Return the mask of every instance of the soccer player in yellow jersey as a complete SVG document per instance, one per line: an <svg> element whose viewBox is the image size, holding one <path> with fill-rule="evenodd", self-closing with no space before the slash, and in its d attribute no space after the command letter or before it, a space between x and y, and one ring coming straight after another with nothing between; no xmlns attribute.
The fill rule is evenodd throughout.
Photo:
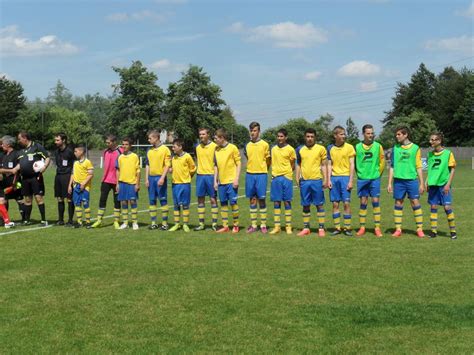
<svg viewBox="0 0 474 355"><path fill-rule="evenodd" d="M239 208L237 203L238 197L239 178L241 167L241 158L238 148L234 145L228 142L228 134L226 130L222 128L216 131L215 135L215 139L218 146L215 152L215 163L214 186L218 193L221 206L221 214L223 227L216 232L223 233L229 232L228 215L229 211L228 206L230 202L232 211L233 223L232 233L239 233Z"/></svg>
<svg viewBox="0 0 474 355"><path fill-rule="evenodd" d="M269 144L260 138L260 124L257 122L253 122L249 125L250 141L245 147L244 152L247 158L247 165L245 185L246 197L250 199L250 210L251 224L247 229L247 233L253 233L258 231L257 222L257 200L260 210L260 231L266 235L267 231L266 220L267 216L266 199L266 194L268 174L268 167L270 164L270 153Z"/></svg>
<svg viewBox="0 0 474 355"><path fill-rule="evenodd" d="M342 201L344 205L344 234L352 236L351 225L351 212L350 201L353 184L355 151L352 145L345 142L346 138L346 133L344 128L340 126L336 126L333 130L333 135L336 143L329 145L327 149L328 163L328 173L329 177L328 186L330 190L330 199L333 205L333 217L335 229L332 234L335 235L342 233L340 221L340 213L339 206Z"/></svg>
<svg viewBox="0 0 474 355"><path fill-rule="evenodd" d="M196 171L196 167L192 158L189 154L183 151L183 141L179 139L174 139L172 150L173 148L174 155L171 161L172 181L172 188L174 207L174 226L169 229L170 232L174 232L181 228L180 219L180 209L182 209L183 232L190 232L189 223L189 210L191 194L191 180Z"/></svg>
<svg viewBox="0 0 474 355"><path fill-rule="evenodd" d="M132 225L133 230L138 230L139 228L138 224L137 207L138 192L140 188L140 171L139 158L136 153L131 152L132 144L131 138L124 138L122 141L123 154L120 155L117 160L117 176L118 186L117 184L118 199L121 203L121 214L123 223L121 224L120 229L128 229L128 214L129 204L131 209Z"/></svg>
<svg viewBox="0 0 474 355"><path fill-rule="evenodd" d="M217 145L210 139L210 133L208 128L199 128L198 132L200 142L195 148L196 153L197 165L196 190L198 205L198 211L199 225L193 230L197 231L201 231L205 229L205 200L206 196L209 196L211 204L212 224L212 230L216 231L217 229L218 208L217 204L216 191L214 188L214 156Z"/></svg>
<svg viewBox="0 0 474 355"><path fill-rule="evenodd" d="M287 139L288 133L286 129L280 129L277 133L277 145L273 146L271 150L272 170L272 179L270 193L270 197L274 204L274 227L270 234L276 234L281 232L281 204L284 203L285 213L285 226L287 234L292 234L292 227L291 223L292 217L292 207L291 203L293 198L293 171L295 167L296 156L295 149L287 143Z"/></svg>
<svg viewBox="0 0 474 355"><path fill-rule="evenodd" d="M149 211L151 222L149 229L153 230L158 228L157 221L157 201L159 201L161 207L162 221L161 230L168 230L168 213L169 211L167 197L167 174L171 164L171 153L168 147L162 144L160 140L160 130L153 130L148 133L148 140L152 147L147 151L146 158L145 181L149 196Z"/></svg>
<svg viewBox="0 0 474 355"><path fill-rule="evenodd" d="M310 208L311 204L315 205L317 209L318 225L319 223L318 234L321 237L325 237L325 231L324 227L325 219L325 212L324 207L325 199L323 189L327 187L327 176L326 163L327 159L326 150L323 146L316 144L316 132L312 127L305 130L305 145L298 147L296 151L297 160L296 173L295 172L297 185L300 189L301 203L303 210L303 218L304 228L298 234L298 236L305 236L310 234Z"/></svg>
<svg viewBox="0 0 474 355"><path fill-rule="evenodd" d="M91 183L93 176L93 166L90 160L85 157L85 145L78 145L74 150L74 154L77 160L74 162L73 169L69 182L68 193L72 195L75 208L77 223L73 226L77 228L84 226L90 229L90 193ZM85 223L83 221L83 211L84 215Z"/></svg>

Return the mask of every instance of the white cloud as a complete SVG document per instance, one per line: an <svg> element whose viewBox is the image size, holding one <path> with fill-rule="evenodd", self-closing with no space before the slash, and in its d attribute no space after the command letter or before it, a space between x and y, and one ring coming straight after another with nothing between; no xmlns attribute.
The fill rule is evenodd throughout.
<svg viewBox="0 0 474 355"><path fill-rule="evenodd" d="M246 28L242 22L235 22L227 30L233 33L242 34L246 40L253 42L270 42L273 46L283 48L306 48L311 47L317 44L328 42L327 31L316 27L312 23L298 24L291 22L285 22L269 25L264 25Z"/></svg>
<svg viewBox="0 0 474 355"><path fill-rule="evenodd" d="M128 13L113 13L106 16L106 20L112 22L116 22L123 23L133 21L139 22L142 21L151 21L159 23L163 22L167 19L168 15L162 13L158 13L148 10L143 10L138 12Z"/></svg>
<svg viewBox="0 0 474 355"><path fill-rule="evenodd" d="M353 61L343 66L338 70L338 74L342 76L367 76L376 75L380 73L381 69L378 65L370 63L366 61Z"/></svg>
<svg viewBox="0 0 474 355"><path fill-rule="evenodd" d="M469 37L469 36L464 35L459 37L448 38L435 40L430 40L426 42L424 47L429 50L452 51L460 52L473 53L474 51L474 36Z"/></svg>
<svg viewBox="0 0 474 355"><path fill-rule="evenodd" d="M164 72L180 72L186 69L187 66L183 64L173 63L169 60L165 58L155 61L149 66L153 69Z"/></svg>
<svg viewBox="0 0 474 355"><path fill-rule="evenodd" d="M58 55L69 55L79 53L79 48L71 43L62 41L55 35L45 35L36 40L33 40L22 36L19 32L17 26L10 26L0 29L0 56L35 56Z"/></svg>
<svg viewBox="0 0 474 355"><path fill-rule="evenodd" d="M378 86L376 81L370 81L368 82L361 82L359 88L360 91L363 92L371 92L376 90Z"/></svg>
<svg viewBox="0 0 474 355"><path fill-rule="evenodd" d="M313 81L311 80L316 80L320 77L322 73L319 71L313 71L306 73L304 76L304 80Z"/></svg>
<svg viewBox="0 0 474 355"><path fill-rule="evenodd" d="M469 18L474 18L474 1L472 1L470 5L467 9L461 10L456 11L456 14L462 16Z"/></svg>

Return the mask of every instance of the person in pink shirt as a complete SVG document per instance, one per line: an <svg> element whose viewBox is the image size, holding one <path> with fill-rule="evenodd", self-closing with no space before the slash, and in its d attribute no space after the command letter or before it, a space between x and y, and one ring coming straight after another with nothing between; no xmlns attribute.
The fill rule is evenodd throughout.
<svg viewBox="0 0 474 355"><path fill-rule="evenodd" d="M111 134L107 136L105 141L107 148L103 153L104 168L101 186L101 190L97 220L92 226L92 228L97 228L101 226L105 210L108 197L110 191L113 191L114 207L114 228L119 230L120 224L120 203L117 198L116 162L120 154L122 154L121 148L117 147L117 137Z"/></svg>

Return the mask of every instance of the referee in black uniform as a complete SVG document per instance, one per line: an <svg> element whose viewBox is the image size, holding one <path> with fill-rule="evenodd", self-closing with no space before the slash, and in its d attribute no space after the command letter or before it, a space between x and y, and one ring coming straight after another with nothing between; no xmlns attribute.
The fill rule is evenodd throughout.
<svg viewBox="0 0 474 355"><path fill-rule="evenodd" d="M25 202L25 220L24 224L31 224L30 220L32 209L32 198L34 196L41 215L41 223L44 227L48 225L46 218L44 199L45 189L43 175L42 175L47 168L50 162L49 154L44 147L40 144L32 141L29 133L25 131L20 131L18 135L18 142L24 148L20 150L20 155L18 161L19 170L22 177L22 192ZM45 163L44 167L39 172L35 172L33 168L34 162L44 159Z"/></svg>
<svg viewBox="0 0 474 355"><path fill-rule="evenodd" d="M58 220L57 225L64 225L65 199L68 203L68 221L66 225L67 226L73 227L74 205L72 202L71 196L68 192L69 183L75 159L75 156L73 150L67 146L67 136L63 133L56 134L54 139L57 149L54 154L56 169L56 173L54 187L54 193L58 203Z"/></svg>

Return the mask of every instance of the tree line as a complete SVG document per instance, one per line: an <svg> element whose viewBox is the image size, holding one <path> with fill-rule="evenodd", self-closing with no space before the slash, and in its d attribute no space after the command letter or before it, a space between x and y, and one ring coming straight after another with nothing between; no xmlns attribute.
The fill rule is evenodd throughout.
<svg viewBox="0 0 474 355"><path fill-rule="evenodd" d="M222 90L201 67L190 65L178 81L169 84L166 92L157 84L158 76L139 61L135 61L128 67L111 67L120 79L109 97L97 93L75 97L60 80L44 99L27 100L20 82L0 77L0 134L28 130L36 140L43 141L46 147L52 147L54 133L65 132L73 143L85 143L90 147L103 147L103 135L113 133L121 137L128 136L142 143L146 143L146 132L153 128L164 129L183 139L188 150L197 140L197 129L204 126L214 130L223 126L230 132L233 142L241 147L248 141L248 128L237 123L231 109L222 97ZM407 83L397 83L391 107L382 119L383 129L378 138L386 146L393 145L394 128L401 125L409 126L413 134L412 140L423 146L428 144L426 137L433 131L443 131L446 144L452 146L474 146L474 71L466 68L458 70L448 66L437 75L428 70L423 62ZM332 138L331 132L335 118L329 113L313 120L302 117L289 119L284 123L263 131L263 138L274 143L277 130L281 128L287 128L289 144L296 146L303 143L303 131L310 126L316 130L318 139L322 144L329 144ZM359 128L350 116L346 121L346 129L349 143L356 143L359 138Z"/></svg>

